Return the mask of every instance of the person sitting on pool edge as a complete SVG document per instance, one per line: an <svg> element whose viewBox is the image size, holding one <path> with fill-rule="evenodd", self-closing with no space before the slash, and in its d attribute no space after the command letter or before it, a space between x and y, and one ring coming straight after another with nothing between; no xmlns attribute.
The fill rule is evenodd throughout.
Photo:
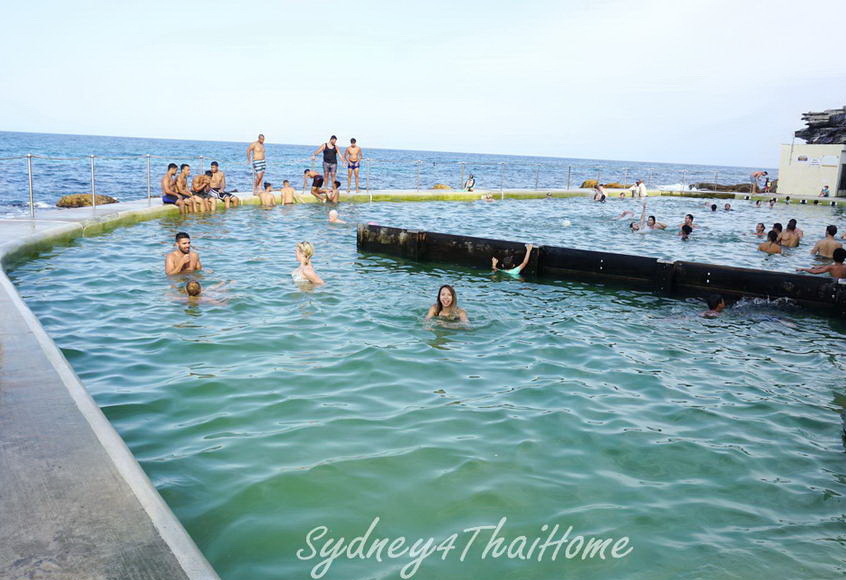
<svg viewBox="0 0 846 580"><path fill-rule="evenodd" d="M315 285L320 285L325 283L316 273L311 264L311 259L314 253L313 245L310 242L304 241L297 243L295 250L295 256L300 265L296 269L292 271L291 275L295 283L311 283Z"/></svg>
<svg viewBox="0 0 846 580"><path fill-rule="evenodd" d="M499 262L498 258L492 256L491 260L493 273L499 271L513 277L518 278L523 270L528 265L533 247L535 247L531 244L525 244L526 251L523 261L518 265L514 266L511 256L506 256L502 261L503 268L499 268Z"/></svg>
<svg viewBox="0 0 846 580"><path fill-rule="evenodd" d="M779 233L774 229L768 232L767 236L768 240L758 245L758 250L771 254L781 254L782 252L781 246L778 243Z"/></svg>
<svg viewBox="0 0 846 580"><path fill-rule="evenodd" d="M334 180L332 189L327 191L327 201L331 203L339 203L341 181Z"/></svg>
<svg viewBox="0 0 846 580"><path fill-rule="evenodd" d="M226 210L230 208L230 203L235 207L239 207L240 199L231 193L225 191L226 181L224 172L219 170L219 165L217 161L213 161L210 165L212 174L210 178L209 187L209 192L214 197L224 202Z"/></svg>
<svg viewBox="0 0 846 580"><path fill-rule="evenodd" d="M176 249L166 255L165 262L165 274L172 275L197 271L202 269L202 265L198 254L191 250L191 243L190 236L184 232L178 232L175 237Z"/></svg>
<svg viewBox="0 0 846 580"><path fill-rule="evenodd" d="M263 184L264 190L259 192L257 195L260 201L261 207L266 208L272 207L276 205L276 201L272 189L271 183L265 181Z"/></svg>
<svg viewBox="0 0 846 580"><path fill-rule="evenodd" d="M442 285L439 290L436 303L431 306L425 317L428 320L436 317L451 320L457 320L461 322L468 322L468 317L465 311L457 306L457 296L453 287L449 285Z"/></svg>
<svg viewBox="0 0 846 580"><path fill-rule="evenodd" d="M796 272L807 272L813 274L823 274L828 273L832 278L839 279L846 279L846 265L844 265L844 259L846 259L846 251L842 247L834 249L833 254L833 264L808 268L797 268Z"/></svg>
<svg viewBox="0 0 846 580"><path fill-rule="evenodd" d="M834 250L838 248L842 248L842 244L836 241L835 236L837 232L837 227L834 225L829 225L826 229L826 235L824 239L817 242L810 252L813 255L818 255L827 258L832 258Z"/></svg>
<svg viewBox="0 0 846 580"><path fill-rule="evenodd" d="M209 192L210 186L209 187L212 172L208 170L193 177L191 187L192 193L201 200L201 206L204 210L214 212L216 209L216 201Z"/></svg>
<svg viewBox="0 0 846 580"><path fill-rule="evenodd" d="M705 318L716 318L722 312L726 305L722 296L716 294L712 294L706 298L706 303L709 309L699 315Z"/></svg>

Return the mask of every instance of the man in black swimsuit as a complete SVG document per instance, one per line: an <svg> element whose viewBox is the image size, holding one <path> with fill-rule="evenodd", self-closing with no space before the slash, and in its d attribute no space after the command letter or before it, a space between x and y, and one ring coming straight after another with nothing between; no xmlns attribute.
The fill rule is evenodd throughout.
<svg viewBox="0 0 846 580"><path fill-rule="evenodd" d="M324 183L324 176L310 169L306 169L304 172L304 178L303 189L305 190L308 179L312 179L311 193L320 201L325 202L326 200L325 196L321 198L321 194L325 194L325 190L320 190Z"/></svg>
<svg viewBox="0 0 846 580"><path fill-rule="evenodd" d="M333 183L336 178L337 167L339 154L339 149L336 144L337 140L336 136L332 135L328 143L322 144L311 156L313 161L319 153L323 152L323 175L328 183Z"/></svg>

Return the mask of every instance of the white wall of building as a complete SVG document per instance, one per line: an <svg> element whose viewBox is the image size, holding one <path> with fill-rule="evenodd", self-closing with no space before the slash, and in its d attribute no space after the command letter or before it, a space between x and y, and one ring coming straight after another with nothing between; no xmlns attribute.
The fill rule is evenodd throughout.
<svg viewBox="0 0 846 580"><path fill-rule="evenodd" d="M846 196L846 148L844 144L823 145L813 144L781 145L778 181L778 193L789 195L818 195L823 186L828 185L832 196Z"/></svg>

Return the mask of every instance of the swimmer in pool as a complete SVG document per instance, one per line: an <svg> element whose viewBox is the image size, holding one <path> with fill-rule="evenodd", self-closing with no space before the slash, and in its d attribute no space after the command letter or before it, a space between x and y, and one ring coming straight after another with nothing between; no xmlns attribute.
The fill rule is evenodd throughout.
<svg viewBox="0 0 846 580"><path fill-rule="evenodd" d="M726 203L724 206L724 211L732 211L732 207L730 203Z"/></svg>
<svg viewBox="0 0 846 580"><path fill-rule="evenodd" d="M679 236L681 241L688 241L689 237L693 230L691 226L686 224L683 224L680 229Z"/></svg>
<svg viewBox="0 0 846 580"><path fill-rule="evenodd" d="M755 205L756 208L760 208L762 206L762 202L759 198L759 200L756 200Z"/></svg>
<svg viewBox="0 0 846 580"><path fill-rule="evenodd" d="M681 227L685 225L687 225L691 227L691 229L695 229L699 227L699 226L694 224L694 216L691 214L686 214L683 223L678 227Z"/></svg>
<svg viewBox="0 0 846 580"><path fill-rule="evenodd" d="M722 312L726 305L722 296L715 294L706 297L706 303L709 309L699 315L705 318L716 318Z"/></svg>
<svg viewBox="0 0 846 580"><path fill-rule="evenodd" d="M327 192L327 201L333 203L337 203L339 200L340 193L339 189L341 185L341 182L337 180L334 180L332 189Z"/></svg>
<svg viewBox="0 0 846 580"><path fill-rule="evenodd" d="M523 270L529 263L531 252L534 246L530 243L525 245L526 250L524 258L522 262L516 266L512 263L512 259L509 257L504 258L502 262L502 268L497 267L500 265L498 258L492 256L491 260L493 273L499 271L513 277L518 278Z"/></svg>
<svg viewBox="0 0 846 580"><path fill-rule="evenodd" d="M317 274L314 270L311 264L311 259L314 253L313 245L310 242L304 241L296 244L295 255L297 260L301 265L290 273L295 283L311 283L315 285L320 285L325 283Z"/></svg>
<svg viewBox="0 0 846 580"><path fill-rule="evenodd" d="M346 222L342 220L338 217L338 213L337 210L333 209L329 212L329 223L336 223L345 224Z"/></svg>
<svg viewBox="0 0 846 580"><path fill-rule="evenodd" d="M645 228L646 218L647 204L644 198L641 216L639 222L631 222L629 228L630 226L631 231L645 233L646 229Z"/></svg>
<svg viewBox="0 0 846 580"><path fill-rule="evenodd" d="M271 184L268 182L263 182L264 190L259 192L257 195L260 201L261 207L267 208L275 206L276 204L275 196L274 196Z"/></svg>
<svg viewBox="0 0 846 580"><path fill-rule="evenodd" d="M453 287L449 285L442 285L439 290L436 303L432 305L426 315L426 319L438 318L463 322L468 322L468 317L465 311L458 306L456 293Z"/></svg>
<svg viewBox="0 0 846 580"><path fill-rule="evenodd" d="M810 252L812 255L816 255L827 258L832 258L834 250L838 248L842 248L842 244L836 241L835 237L837 232L837 227L834 225L829 225L826 229L826 235L824 239L817 242Z"/></svg>
<svg viewBox="0 0 846 580"><path fill-rule="evenodd" d="M796 247L799 245L800 241L804 234L803 234L802 230L796 227L797 223L796 219L790 219L786 229L781 233L779 241L780 244L785 247Z"/></svg>
<svg viewBox="0 0 846 580"><path fill-rule="evenodd" d="M755 231L755 235L758 237L766 237L766 233L765 224L760 222L756 224Z"/></svg>
<svg viewBox="0 0 846 580"><path fill-rule="evenodd" d="M184 232L178 232L175 237L176 249L166 255L165 262L165 271L166 275L172 275L197 271L202 269L202 265L198 254L191 250L191 243L190 236Z"/></svg>
<svg viewBox="0 0 846 580"><path fill-rule="evenodd" d="M657 222L655 216L650 215L647 220L646 224L647 228L653 230L658 229L663 230L667 228L666 224L659 222Z"/></svg>
<svg viewBox="0 0 846 580"><path fill-rule="evenodd" d="M188 302L194 304L201 302L211 303L217 305L224 305L225 303L206 296L201 296L203 290L199 282L195 280L190 280L185 285L184 289ZM214 291L219 289L224 286L227 282L220 282L209 288L208 291Z"/></svg>
<svg viewBox="0 0 846 580"><path fill-rule="evenodd" d="M844 265L844 259L846 259L846 251L842 247L834 249L833 254L833 259L834 263L824 266L818 266L810 268L797 268L796 272L807 272L813 274L823 274L828 273L832 278L839 279L846 279L846 265Z"/></svg>
<svg viewBox="0 0 846 580"><path fill-rule="evenodd" d="M593 201L605 202L607 197L604 187L600 183L593 187L594 191Z"/></svg>
<svg viewBox="0 0 846 580"><path fill-rule="evenodd" d="M778 234L775 229L768 231L767 237L767 241L763 242L758 246L758 250L765 252L768 254L781 254L782 252L781 246L778 243Z"/></svg>
<svg viewBox="0 0 846 580"><path fill-rule="evenodd" d="M280 191L281 197L281 203L284 205L292 204L296 202L301 202L301 200L296 194L295 190L291 186L288 180L283 180L283 186Z"/></svg>

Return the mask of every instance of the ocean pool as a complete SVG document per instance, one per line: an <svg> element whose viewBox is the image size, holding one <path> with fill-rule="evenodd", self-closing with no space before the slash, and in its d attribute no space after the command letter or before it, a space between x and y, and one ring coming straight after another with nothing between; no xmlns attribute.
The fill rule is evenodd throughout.
<svg viewBox="0 0 846 580"><path fill-rule="evenodd" d="M503 537L547 537L542 525L603 538L629 538L632 551L621 559L481 558L487 534L459 561L467 536L442 560L440 551L421 562L416 578L823 578L843 575L846 474L841 418L846 400L840 351L846 325L783 305L742 301L716 320L700 319L703 304L581 283L532 283L494 277L484 271L416 264L355 251L355 225L326 225L326 207L311 205L262 210L250 207L209 217L169 218L136 224L52 250L10 272L10 277L222 579L306 578L321 558L308 559L307 533L323 524L331 537L362 535L376 516L378 537L443 540L456 532L505 520ZM675 225L690 210L703 224L694 241L683 245L668 231L635 236L613 218L628 201L599 204L578 199L523 202L342 205L344 219L448 232L693 260L788 270L805 255L768 260L747 249L755 241L733 231L795 216L810 238L818 225L842 219L829 208L739 209L728 218L707 220L698 200L651 200L658 219ZM162 271L163 257L181 230L189 231L208 271L197 276L208 286L218 281L236 281L214 296L220 303L186 304ZM453 283L472 323L466 330L427 324L421 320L441 283ZM399 578L407 558L336 559L324 578ZM291 283L295 243L305 238L316 244L315 267L328 285L306 292Z"/></svg>

